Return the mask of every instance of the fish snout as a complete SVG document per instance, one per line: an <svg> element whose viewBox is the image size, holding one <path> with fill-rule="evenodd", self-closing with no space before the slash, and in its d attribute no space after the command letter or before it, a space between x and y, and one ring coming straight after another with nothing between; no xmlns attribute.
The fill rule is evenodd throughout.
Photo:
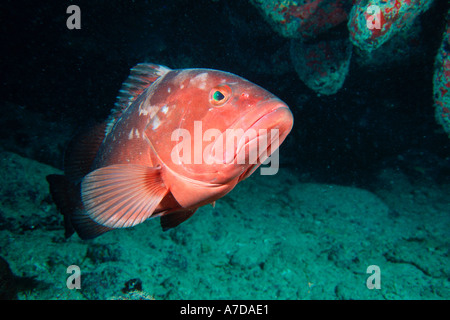
<svg viewBox="0 0 450 320"><path fill-rule="evenodd" d="M284 140L291 130L293 125L293 116L288 106L278 99L271 99L256 106L257 111L247 115L243 125L245 131L238 141L235 151L233 161L237 161L238 164L257 164L262 162L275 151Z"/></svg>
<svg viewBox="0 0 450 320"><path fill-rule="evenodd" d="M261 102L257 107L259 111L255 117L256 121L254 121L249 128L256 130L264 129L267 130L278 130L279 135L281 143L291 130L293 126L293 116L291 111L287 105L283 102L277 98L273 98L266 101Z"/></svg>

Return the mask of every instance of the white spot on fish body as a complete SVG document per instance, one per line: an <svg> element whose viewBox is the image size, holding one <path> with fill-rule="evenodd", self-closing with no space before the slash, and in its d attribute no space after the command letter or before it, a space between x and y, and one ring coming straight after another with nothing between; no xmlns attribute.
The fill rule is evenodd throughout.
<svg viewBox="0 0 450 320"><path fill-rule="evenodd" d="M206 87L208 76L208 72L204 72L199 74L190 80L190 84L191 84L199 88L200 89L204 90Z"/></svg>
<svg viewBox="0 0 450 320"><path fill-rule="evenodd" d="M159 109L159 107L157 106L153 106L149 105L145 106L146 105L142 104L139 107L139 116L143 115L146 116L150 116L150 118L153 118L157 113Z"/></svg>
<svg viewBox="0 0 450 320"><path fill-rule="evenodd" d="M155 130L158 128L161 123L160 118L159 120L158 116L155 116L152 123L152 129Z"/></svg>

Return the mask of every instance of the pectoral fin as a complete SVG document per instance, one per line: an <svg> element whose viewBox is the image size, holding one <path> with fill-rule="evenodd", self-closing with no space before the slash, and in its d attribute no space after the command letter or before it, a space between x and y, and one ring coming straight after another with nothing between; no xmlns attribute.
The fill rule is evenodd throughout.
<svg viewBox="0 0 450 320"><path fill-rule="evenodd" d="M142 165L124 164L117 164L95 170L87 175L83 180L81 186L81 193L82 201L89 217L96 222L104 226L111 228L121 228L130 227L143 222L152 215L157 206L168 192L161 177L160 168L147 167Z"/></svg>

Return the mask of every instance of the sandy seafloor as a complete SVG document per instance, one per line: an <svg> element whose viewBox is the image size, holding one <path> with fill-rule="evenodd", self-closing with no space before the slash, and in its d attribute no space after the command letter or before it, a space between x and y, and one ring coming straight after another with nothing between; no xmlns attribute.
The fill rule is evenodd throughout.
<svg viewBox="0 0 450 320"><path fill-rule="evenodd" d="M1 212L0 255L8 262L13 273L19 277L34 278L35 288L19 291L18 299L99 299L130 298L121 291L128 280L137 278L142 281L142 295L156 299L450 299L449 236L450 229L448 185L435 185L425 178L413 180L397 170L383 169L369 190L348 186L320 184L304 181L288 169L281 169L275 176L262 176L257 172L213 206L202 207L190 220L167 232L162 232L158 219L149 220L134 228L113 231L93 240L83 241L77 235L65 240L61 217L50 199L45 176L58 170L9 152L1 152L0 157L0 208ZM79 265L81 272L81 290L69 290L66 285L68 265ZM377 265L380 269L381 288L369 290L366 285L368 265Z"/></svg>

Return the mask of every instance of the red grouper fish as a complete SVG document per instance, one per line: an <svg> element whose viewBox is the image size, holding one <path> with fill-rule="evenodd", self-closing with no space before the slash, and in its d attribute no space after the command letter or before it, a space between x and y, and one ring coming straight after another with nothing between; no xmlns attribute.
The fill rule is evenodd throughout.
<svg viewBox="0 0 450 320"><path fill-rule="evenodd" d="M236 184L251 175L261 163L269 159L293 127L293 116L288 106L266 90L234 74L210 69L186 69L174 70L159 65L144 63L134 67L123 85L110 118L103 124L93 126L88 132L73 139L66 151L64 165L65 175L51 175L47 176L53 200L63 215L67 238L76 231L82 239L93 238L111 229L131 227L148 219L159 216L163 231L172 228L189 218L201 206L212 203L232 190Z"/></svg>

